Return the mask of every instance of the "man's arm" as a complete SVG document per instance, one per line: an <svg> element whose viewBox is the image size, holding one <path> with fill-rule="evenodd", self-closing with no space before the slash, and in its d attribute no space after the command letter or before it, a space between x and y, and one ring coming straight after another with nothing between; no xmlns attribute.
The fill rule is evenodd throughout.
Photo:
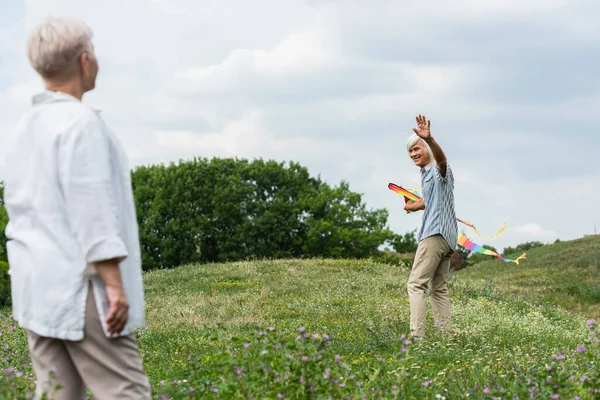
<svg viewBox="0 0 600 400"><path fill-rule="evenodd" d="M447 170L447 160L445 154L440 146L433 137L430 136L429 139L424 139L430 147L434 156L434 158L440 170L442 178L445 178Z"/></svg>
<svg viewBox="0 0 600 400"><path fill-rule="evenodd" d="M445 155L441 147L435 140L431 135L430 126L430 121L423 115L416 116L417 128L413 128L413 131L427 143L431 149L435 160L440 170L442 178L445 178L447 170L447 160Z"/></svg>
<svg viewBox="0 0 600 400"><path fill-rule="evenodd" d="M422 210L425 208L423 199L421 199L416 202L410 202L406 203L404 209L407 211L415 212L416 211Z"/></svg>

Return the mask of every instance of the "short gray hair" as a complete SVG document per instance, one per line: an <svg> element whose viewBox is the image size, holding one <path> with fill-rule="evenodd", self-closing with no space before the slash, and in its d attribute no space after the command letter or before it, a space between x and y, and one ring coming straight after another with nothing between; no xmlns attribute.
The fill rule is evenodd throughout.
<svg viewBox="0 0 600 400"><path fill-rule="evenodd" d="M82 53L86 52L93 53L93 48L91 42L93 32L84 22L77 19L62 17L52 17L37 26L31 33L27 41L27 54L32 67L44 78L51 79L69 72L73 64Z"/></svg>
<svg viewBox="0 0 600 400"><path fill-rule="evenodd" d="M407 150L410 154L410 149L414 146L420 141L421 141L430 158L430 162L435 162L432 151L429 145L420 137L416 134L414 132L409 138L406 145L407 149Z"/></svg>

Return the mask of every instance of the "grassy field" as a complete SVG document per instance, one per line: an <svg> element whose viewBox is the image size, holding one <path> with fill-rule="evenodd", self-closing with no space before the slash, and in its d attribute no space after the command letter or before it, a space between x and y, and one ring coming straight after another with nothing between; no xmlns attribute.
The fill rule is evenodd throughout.
<svg viewBox="0 0 600 400"><path fill-rule="evenodd" d="M497 287L505 294L511 296L517 295L539 304L549 303L559 305L568 312L580 314L598 319L600 318L600 236L599 236L558 243L533 249L527 252L527 259L517 266L513 263L505 264L496 260L478 264L472 268L460 271L460 279L466 281Z"/></svg>
<svg viewBox="0 0 600 400"><path fill-rule="evenodd" d="M600 398L600 350L595 323L587 318L598 317L597 287L600 247L599 239L584 239L533 250L520 266L497 261L480 264L454 274L450 285L455 328L442 337L429 328L425 341L414 343L407 337L409 313L406 285L408 270L368 261L320 260L261 261L206 265L189 265L145 274L149 326L138 333L143 358L157 398L306 398L493 399L533 398L586 399ZM5 371L0 377L4 398L16 398L15 391L26 392L33 387L24 334L4 311L0 322L5 353L0 365Z"/></svg>

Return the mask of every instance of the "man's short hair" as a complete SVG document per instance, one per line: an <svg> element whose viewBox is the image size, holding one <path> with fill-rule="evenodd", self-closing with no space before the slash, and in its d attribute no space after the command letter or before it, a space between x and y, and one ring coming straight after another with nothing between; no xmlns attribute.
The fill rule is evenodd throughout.
<svg viewBox="0 0 600 400"><path fill-rule="evenodd" d="M93 54L93 48L91 42L93 32L84 22L74 18L58 17L51 17L33 29L27 41L27 55L32 66L45 80L70 75L75 66L75 62L80 55L85 52Z"/></svg>
<svg viewBox="0 0 600 400"><path fill-rule="evenodd" d="M430 162L435 162L432 151L429 145L420 137L417 134L413 133L409 138L407 142L407 150L410 154L410 149L414 146L420 141L421 141L430 158Z"/></svg>

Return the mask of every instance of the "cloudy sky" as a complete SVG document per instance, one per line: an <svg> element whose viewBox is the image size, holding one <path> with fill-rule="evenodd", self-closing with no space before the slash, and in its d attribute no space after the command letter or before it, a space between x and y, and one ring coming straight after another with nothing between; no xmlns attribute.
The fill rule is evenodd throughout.
<svg viewBox="0 0 600 400"><path fill-rule="evenodd" d="M492 235L506 220L509 229L492 244L500 249L526 241L572 240L600 229L600 25L600 3L590 0L455 0L451 1L355 0L2 0L0 7L0 145L42 84L27 63L24 46L28 32L47 15L79 16L91 26L101 68L96 90L83 98L87 104L103 110L104 117L122 139L134 165L167 162L194 157L240 157L298 161L333 185L346 179L352 190L363 194L368 207L389 209L389 226L400 234L418 227L421 214L405 215L401 198L386 188L389 181L408 187L419 187L419 172L408 157L404 146L418 112L426 114L432 121L432 132L444 149L455 174L457 215L475 224L484 235ZM0 179L8 166L0 159Z"/></svg>

